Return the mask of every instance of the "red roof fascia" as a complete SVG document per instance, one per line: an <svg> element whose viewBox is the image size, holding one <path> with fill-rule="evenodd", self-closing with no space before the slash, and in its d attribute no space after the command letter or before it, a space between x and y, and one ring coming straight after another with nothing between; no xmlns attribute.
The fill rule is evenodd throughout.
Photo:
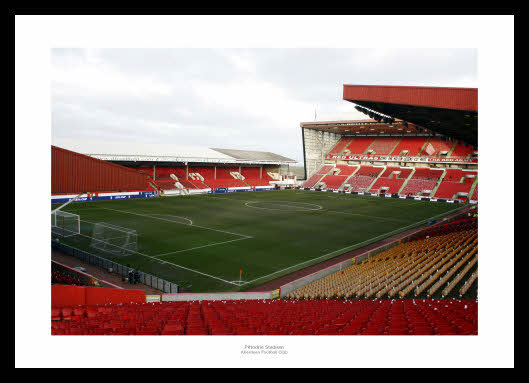
<svg viewBox="0 0 529 383"><path fill-rule="evenodd" d="M378 102L392 104L408 105L456 110L473 111L478 111L478 88L472 88L427 87L405 86L384 86L362 85L344 85L343 90L343 99L352 102L357 101Z"/></svg>

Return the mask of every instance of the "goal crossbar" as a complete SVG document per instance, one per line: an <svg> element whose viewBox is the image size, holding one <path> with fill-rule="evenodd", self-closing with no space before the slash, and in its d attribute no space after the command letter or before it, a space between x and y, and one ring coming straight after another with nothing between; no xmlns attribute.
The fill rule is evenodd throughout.
<svg viewBox="0 0 529 383"><path fill-rule="evenodd" d="M76 214L71 213L60 210L56 210L51 213L51 221L52 233L63 237L67 237L75 235L80 233L80 216Z"/></svg>

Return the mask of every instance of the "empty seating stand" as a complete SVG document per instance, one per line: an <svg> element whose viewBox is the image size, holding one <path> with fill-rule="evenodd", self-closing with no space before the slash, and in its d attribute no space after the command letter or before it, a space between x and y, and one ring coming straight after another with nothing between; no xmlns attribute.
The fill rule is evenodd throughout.
<svg viewBox="0 0 529 383"><path fill-rule="evenodd" d="M373 142L375 138L373 137L357 137L352 140L352 141L344 150L344 154L353 155L360 154L364 154L368 148Z"/></svg>
<svg viewBox="0 0 529 383"><path fill-rule="evenodd" d="M400 194L405 195L419 195L422 193L426 193L426 190L430 192L434 189L437 182L436 180L412 179L410 179L401 191Z"/></svg>
<svg viewBox="0 0 529 383"><path fill-rule="evenodd" d="M457 192L458 193L468 193L472 185L471 183L450 182L442 181L434 195L435 198L454 199L459 199Z"/></svg>
<svg viewBox="0 0 529 383"><path fill-rule="evenodd" d="M467 158L475 151L473 147L473 146L460 142L458 142L453 151L451 154L451 157L454 157Z"/></svg>
<svg viewBox="0 0 529 383"><path fill-rule="evenodd" d="M342 176L348 176L354 173L358 167L359 166L355 166L343 165L339 164L338 166L337 164L335 169L336 169L334 174L336 174Z"/></svg>
<svg viewBox="0 0 529 383"><path fill-rule="evenodd" d="M474 201L478 201L478 186L475 187L477 188L475 188L473 193L472 194L469 199Z"/></svg>
<svg viewBox="0 0 529 383"><path fill-rule="evenodd" d="M421 150L426 141L426 137L403 137L397 146L390 154L397 156L417 156Z"/></svg>
<svg viewBox="0 0 529 383"><path fill-rule="evenodd" d="M414 174L412 175L412 179L416 179L431 180L437 181L442 175L444 171L444 169L434 169L422 167L416 167L415 170Z"/></svg>
<svg viewBox="0 0 529 383"><path fill-rule="evenodd" d="M287 294L287 299L357 299L434 298L437 294L441 299L447 291L440 287L452 284L453 289L470 272L477 267L477 220L467 220L461 223L447 224L427 231L413 240L398 245L371 257L358 264L354 264L340 271L314 281Z"/></svg>
<svg viewBox="0 0 529 383"><path fill-rule="evenodd" d="M366 165L361 165L359 169L354 174L354 175L347 180L346 185L350 185L348 191L367 192L370 186L378 175L383 171L383 167L377 167Z"/></svg>
<svg viewBox="0 0 529 383"><path fill-rule="evenodd" d="M434 156L439 155L443 152L449 152L453 146L453 142L436 137L431 137L421 153L421 155L426 156Z"/></svg>
<svg viewBox="0 0 529 383"><path fill-rule="evenodd" d="M340 188L340 187L345 181L347 177L348 176L336 175L327 175L320 181L325 184L327 189L332 189L336 190Z"/></svg>
<svg viewBox="0 0 529 383"><path fill-rule="evenodd" d="M388 178L384 178L380 177L373 185L370 191L371 193L390 194L394 194L398 193L403 184L406 179L394 178L392 179Z"/></svg>
<svg viewBox="0 0 529 383"><path fill-rule="evenodd" d="M448 168L443 179L443 181L457 182L466 182L472 184L476 175L477 175L477 171L471 171L459 169Z"/></svg>
<svg viewBox="0 0 529 383"><path fill-rule="evenodd" d="M241 180L233 177L229 172L228 168L217 167L215 172L215 167L196 167L192 169L194 173L199 173L204 179L204 183L213 189L218 188L245 187L249 186ZM238 172L238 168L234 169L230 170Z"/></svg>
<svg viewBox="0 0 529 383"><path fill-rule="evenodd" d="M370 190L370 192L375 193L394 194L398 193L403 184L413 170L412 168L404 168L392 166L387 166Z"/></svg>
<svg viewBox="0 0 529 383"><path fill-rule="evenodd" d="M386 155L390 154L395 146L400 139L396 137L379 137L372 143L368 150L368 153L374 155Z"/></svg>
<svg viewBox="0 0 529 383"><path fill-rule="evenodd" d="M297 301L281 300L257 300L182 302L172 302L52 308L51 317L51 335L477 335L477 301L443 299L420 299L414 300L354 301L332 300Z"/></svg>
<svg viewBox="0 0 529 383"><path fill-rule="evenodd" d="M413 170L413 168L403 168L396 166L387 166L383 173L379 176L385 178L399 178L405 180L403 179L409 178L408 177Z"/></svg>
<svg viewBox="0 0 529 383"><path fill-rule="evenodd" d="M244 178L244 182L249 185L254 187L259 186L270 186L270 182L272 179L263 168L262 173L260 168L242 167L241 169L241 173Z"/></svg>
<svg viewBox="0 0 529 383"><path fill-rule="evenodd" d="M348 191L367 192L368 190L370 185L371 185L375 178L374 177L358 175L359 176L355 175L348 179L346 185L349 185Z"/></svg>
<svg viewBox="0 0 529 383"><path fill-rule="evenodd" d="M333 155L338 155L342 153L343 151L351 141L353 139L349 138L342 138L334 147L328 154Z"/></svg>
<svg viewBox="0 0 529 383"><path fill-rule="evenodd" d="M332 165L324 165L315 173L304 183L303 187L307 188L311 188L314 187L319 180L330 171L334 168L333 167Z"/></svg>
<svg viewBox="0 0 529 383"><path fill-rule="evenodd" d="M173 180L169 180L165 181L161 180L163 181L155 181L155 185L161 190L176 190L179 188L174 184L178 181Z"/></svg>

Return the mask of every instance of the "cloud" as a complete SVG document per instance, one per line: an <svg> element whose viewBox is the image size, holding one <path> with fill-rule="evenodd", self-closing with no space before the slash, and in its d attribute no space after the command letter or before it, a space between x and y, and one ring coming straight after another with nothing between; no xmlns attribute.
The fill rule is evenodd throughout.
<svg viewBox="0 0 529 383"><path fill-rule="evenodd" d="M350 103L342 100L342 84L462 86L477 86L477 51L472 49L203 49L53 49L52 54L52 137L157 143L270 151L303 161L300 121L313 121L315 107L318 112L318 119L363 118Z"/></svg>

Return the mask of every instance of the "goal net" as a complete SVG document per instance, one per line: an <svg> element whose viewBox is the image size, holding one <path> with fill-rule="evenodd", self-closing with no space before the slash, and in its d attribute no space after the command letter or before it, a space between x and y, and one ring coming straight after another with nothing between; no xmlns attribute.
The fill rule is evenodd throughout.
<svg viewBox="0 0 529 383"><path fill-rule="evenodd" d="M137 251L137 234L136 230L126 228L102 222L94 224L90 247L109 253L120 255L129 255Z"/></svg>
<svg viewBox="0 0 529 383"><path fill-rule="evenodd" d="M51 213L51 220L52 234L60 237L64 238L80 234L80 219L79 215L67 212L60 210L56 210Z"/></svg>

